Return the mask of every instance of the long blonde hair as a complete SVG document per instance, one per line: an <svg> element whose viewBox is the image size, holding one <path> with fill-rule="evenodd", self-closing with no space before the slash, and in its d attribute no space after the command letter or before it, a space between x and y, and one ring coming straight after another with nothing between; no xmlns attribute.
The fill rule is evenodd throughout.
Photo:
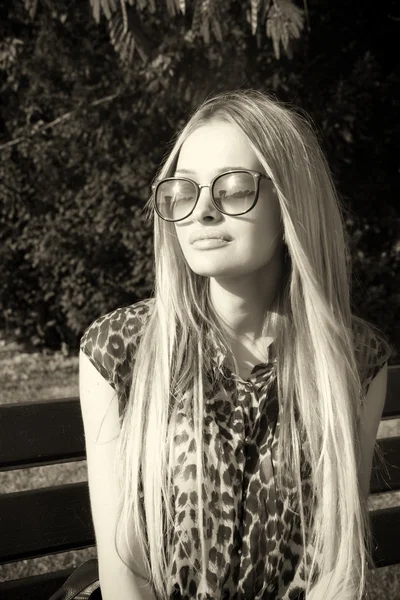
<svg viewBox="0 0 400 600"><path fill-rule="evenodd" d="M368 508L360 493L359 474L360 446L358 426L359 408L363 395L360 366L365 357L357 357L353 333L356 322L368 336L373 333L369 324L351 313L349 292L351 272L350 255L346 241L343 213L327 164L308 119L303 113L255 90L243 90L216 95L201 105L173 141L172 148L157 177L173 175L181 145L195 129L215 118L240 127L276 189L280 204L286 250L286 273L264 325L276 332L276 376L280 416L277 481L278 490L290 479L298 491L304 554L307 598L338 600L361 598L365 588L366 568L373 565L370 542ZM160 540L171 540L174 523L170 504L173 487L171 476L175 468L170 460L176 422L176 401L183 398L193 418L197 463L198 531L203 532L203 504L204 466L202 461L204 400L203 377L210 364L205 333L211 329L232 360L228 341L210 303L208 279L193 272L186 263L175 234L174 224L161 221L157 216L154 220L155 284L154 305L136 354L130 391L118 444L116 464L120 493L120 502L116 540L121 531L128 546L133 535L144 556L149 580L159 599L169 595L171 545L165 550ZM305 507L301 475L301 448L306 449L311 470L314 505ZM204 540L201 534L201 581L205 582L207 566ZM153 217L154 200L151 196L147 205L149 219ZM119 555L134 573L135 560ZM141 481L143 485L145 517L140 503ZM389 357L392 349L382 337Z"/></svg>

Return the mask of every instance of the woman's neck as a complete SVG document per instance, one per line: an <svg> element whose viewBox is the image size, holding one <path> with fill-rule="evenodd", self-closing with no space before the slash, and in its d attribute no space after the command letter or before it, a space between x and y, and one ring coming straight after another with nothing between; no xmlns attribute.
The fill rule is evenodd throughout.
<svg viewBox="0 0 400 600"><path fill-rule="evenodd" d="M263 337L263 328L266 314L270 310L281 281L283 264L280 260L273 260L260 270L237 278L210 278L210 300L230 340L234 343L241 343L255 347ZM272 332L268 332L269 337Z"/></svg>

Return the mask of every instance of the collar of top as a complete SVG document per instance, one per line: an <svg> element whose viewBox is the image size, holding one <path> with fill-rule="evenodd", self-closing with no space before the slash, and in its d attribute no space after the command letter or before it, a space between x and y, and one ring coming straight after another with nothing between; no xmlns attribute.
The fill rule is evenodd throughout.
<svg viewBox="0 0 400 600"><path fill-rule="evenodd" d="M210 362L209 366L214 377L222 376L224 378L242 379L232 371L227 363L227 351L219 341L212 329L208 329L206 335L206 349L207 357ZM275 367L276 359L272 351L272 358L265 362L255 365L252 372L257 372L262 369L263 371L267 368ZM274 342L268 347L273 350Z"/></svg>

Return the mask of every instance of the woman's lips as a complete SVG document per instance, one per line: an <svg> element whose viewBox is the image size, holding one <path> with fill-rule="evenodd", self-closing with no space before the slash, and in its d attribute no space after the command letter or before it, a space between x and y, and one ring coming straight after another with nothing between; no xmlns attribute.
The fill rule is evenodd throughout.
<svg viewBox="0 0 400 600"><path fill-rule="evenodd" d="M230 241L220 238L202 238L204 239L199 239L193 242L192 246L198 249L210 249L219 248L227 245L231 242Z"/></svg>

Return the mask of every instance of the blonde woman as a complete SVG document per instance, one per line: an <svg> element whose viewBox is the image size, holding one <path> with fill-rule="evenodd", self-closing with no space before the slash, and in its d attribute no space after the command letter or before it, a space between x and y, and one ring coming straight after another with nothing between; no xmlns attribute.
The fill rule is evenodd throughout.
<svg viewBox="0 0 400 600"><path fill-rule="evenodd" d="M286 106L254 89L220 94L203 103L177 137L155 181L147 207L154 220L155 296L113 311L93 322L82 337L80 357L80 396L85 429L89 486L103 599L305 600L357 600L364 594L366 573L372 562L367 503L373 452L386 392L387 362L392 349L377 329L351 313L349 291L351 269L342 211L327 165L307 118L299 111Z"/></svg>

